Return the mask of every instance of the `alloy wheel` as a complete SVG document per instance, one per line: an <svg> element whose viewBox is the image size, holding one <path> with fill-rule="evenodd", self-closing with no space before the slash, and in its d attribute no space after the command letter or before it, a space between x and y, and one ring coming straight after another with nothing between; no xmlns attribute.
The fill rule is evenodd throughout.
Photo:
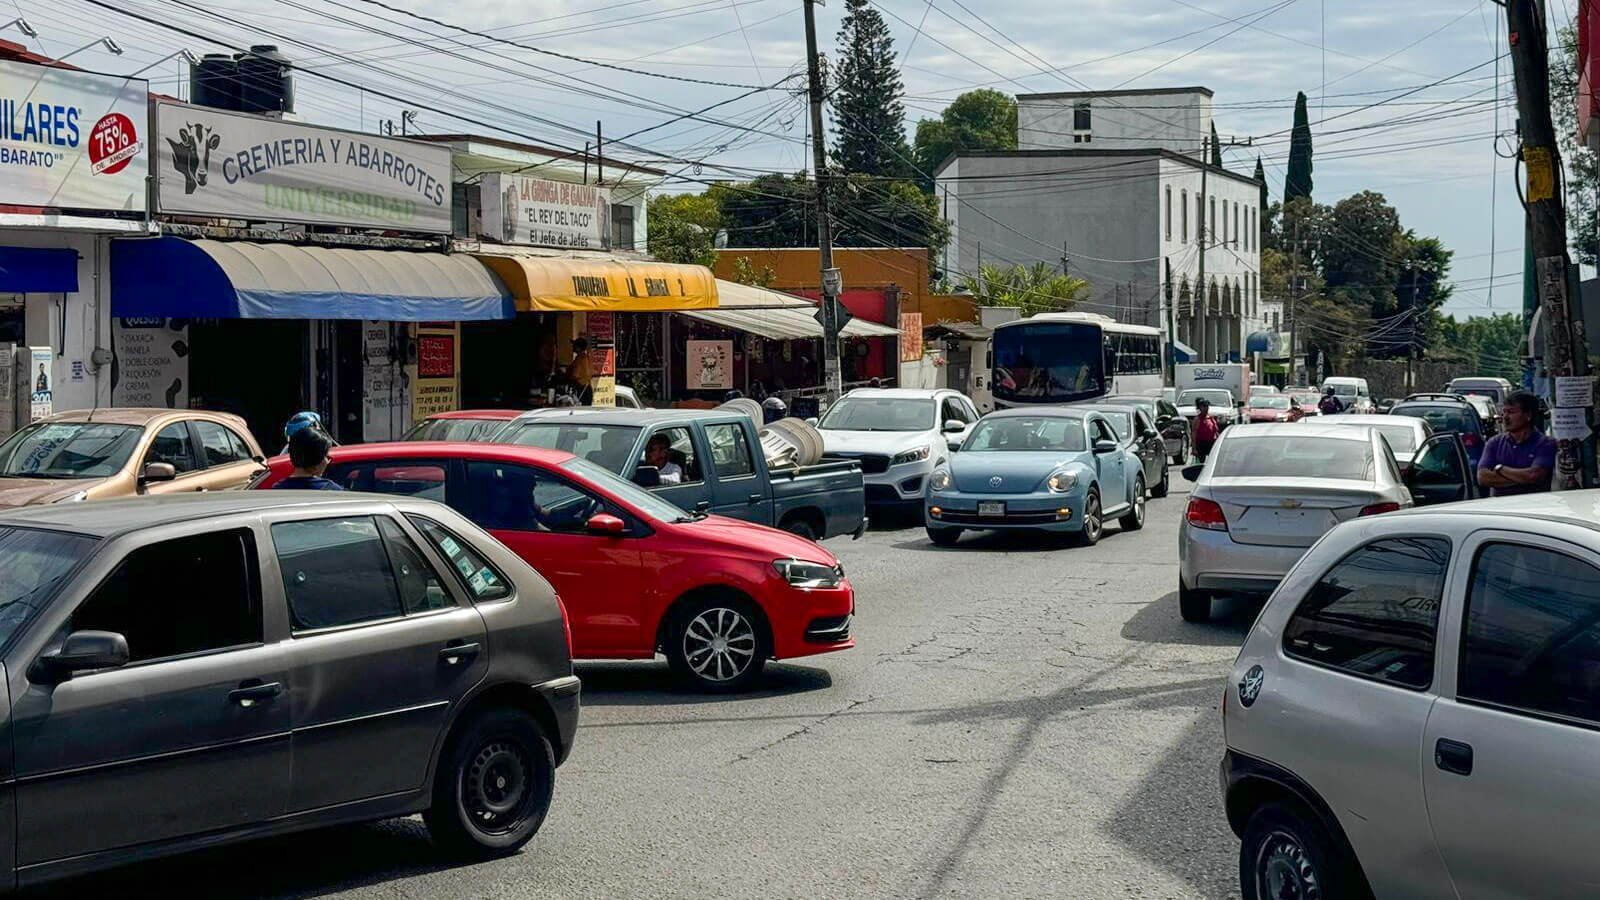
<svg viewBox="0 0 1600 900"><path fill-rule="evenodd" d="M1101 519L1101 509L1098 496L1091 493L1085 501L1084 518L1084 529L1085 535L1091 542L1099 539L1103 525Z"/></svg>
<svg viewBox="0 0 1600 900"><path fill-rule="evenodd" d="M714 607L702 611L690 621L683 634L683 652L685 661L696 676L710 682L728 682L742 675L755 658L757 641L754 627L746 615L738 610L725 607Z"/></svg>
<svg viewBox="0 0 1600 900"><path fill-rule="evenodd" d="M469 762L464 773L463 801L470 819L476 828L487 834L503 834L516 828L524 817L530 796L530 767L526 751L514 742L498 739L485 743Z"/></svg>
<svg viewBox="0 0 1600 900"><path fill-rule="evenodd" d="M1136 491L1133 503L1133 511L1137 522L1141 525L1145 522L1147 493L1142 479L1136 486Z"/></svg>
<svg viewBox="0 0 1600 900"><path fill-rule="evenodd" d="M1256 861L1256 896L1265 900L1319 900L1323 896L1317 871L1306 849L1295 835L1282 830L1274 830L1260 845Z"/></svg>

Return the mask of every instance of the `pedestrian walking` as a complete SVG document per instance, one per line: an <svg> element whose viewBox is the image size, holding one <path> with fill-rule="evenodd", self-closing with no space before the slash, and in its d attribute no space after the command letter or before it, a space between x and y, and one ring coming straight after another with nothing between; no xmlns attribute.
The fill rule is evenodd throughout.
<svg viewBox="0 0 1600 900"><path fill-rule="evenodd" d="M1519 391L1508 396L1502 405L1504 427L1502 432L1489 440L1481 456L1477 473L1478 485L1490 489L1492 496L1507 496L1550 491L1558 443L1537 428L1540 411L1539 400L1533 394Z"/></svg>
<svg viewBox="0 0 1600 900"><path fill-rule="evenodd" d="M288 451L293 468L291 475L274 485L274 489L328 490L339 491L344 489L335 482L322 477L329 464L329 455L334 442L320 428L308 427L297 430L290 439Z"/></svg>
<svg viewBox="0 0 1600 900"><path fill-rule="evenodd" d="M1332 415L1344 412L1345 408L1344 403L1337 397L1333 388L1327 387L1318 405L1319 411L1324 415Z"/></svg>
<svg viewBox="0 0 1600 900"><path fill-rule="evenodd" d="M1197 413L1193 428L1193 444L1195 457L1200 464L1206 461L1213 446L1220 435L1220 423L1210 412L1210 404L1208 400L1201 398L1196 401Z"/></svg>

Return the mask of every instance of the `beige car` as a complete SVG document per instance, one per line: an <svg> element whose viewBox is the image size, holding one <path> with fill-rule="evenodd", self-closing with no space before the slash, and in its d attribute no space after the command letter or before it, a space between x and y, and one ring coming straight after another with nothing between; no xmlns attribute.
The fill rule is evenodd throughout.
<svg viewBox="0 0 1600 900"><path fill-rule="evenodd" d="M243 488L262 468L263 453L240 416L205 411L131 408L64 412L28 425L0 444L0 508L151 494L163 494Z"/></svg>

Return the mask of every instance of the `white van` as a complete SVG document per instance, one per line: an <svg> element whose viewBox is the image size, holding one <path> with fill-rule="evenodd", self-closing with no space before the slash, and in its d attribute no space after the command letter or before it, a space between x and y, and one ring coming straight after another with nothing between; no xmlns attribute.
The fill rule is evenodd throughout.
<svg viewBox="0 0 1600 900"><path fill-rule="evenodd" d="M1320 386L1324 394L1330 387L1344 405L1344 411L1350 413L1369 413L1375 410L1375 406L1371 398L1367 380L1364 378L1335 376L1324 379Z"/></svg>

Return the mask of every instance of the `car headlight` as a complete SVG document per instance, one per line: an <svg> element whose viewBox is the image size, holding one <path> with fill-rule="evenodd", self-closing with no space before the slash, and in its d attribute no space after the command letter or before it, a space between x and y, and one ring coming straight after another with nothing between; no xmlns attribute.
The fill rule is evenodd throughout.
<svg viewBox="0 0 1600 900"><path fill-rule="evenodd" d="M803 590L836 588L840 586L844 577L842 565L829 565L790 558L773 561L773 566L792 587Z"/></svg>
<svg viewBox="0 0 1600 900"><path fill-rule="evenodd" d="M1060 493L1069 492L1077 484L1077 477L1075 473L1067 471L1052 474L1047 481L1047 485L1050 491Z"/></svg>
<svg viewBox="0 0 1600 900"><path fill-rule="evenodd" d="M948 470L940 469L934 473L930 478L929 485L932 491L943 491L948 489L953 481Z"/></svg>
<svg viewBox="0 0 1600 900"><path fill-rule="evenodd" d="M81 490L68 496L59 499L53 502L59 503L74 502L81 502L87 500L89 493L85 490Z"/></svg>
<svg viewBox="0 0 1600 900"><path fill-rule="evenodd" d="M897 465L925 460L929 458L931 454L931 447L927 446L923 446L915 449L902 452L895 455L891 461L891 465Z"/></svg>

